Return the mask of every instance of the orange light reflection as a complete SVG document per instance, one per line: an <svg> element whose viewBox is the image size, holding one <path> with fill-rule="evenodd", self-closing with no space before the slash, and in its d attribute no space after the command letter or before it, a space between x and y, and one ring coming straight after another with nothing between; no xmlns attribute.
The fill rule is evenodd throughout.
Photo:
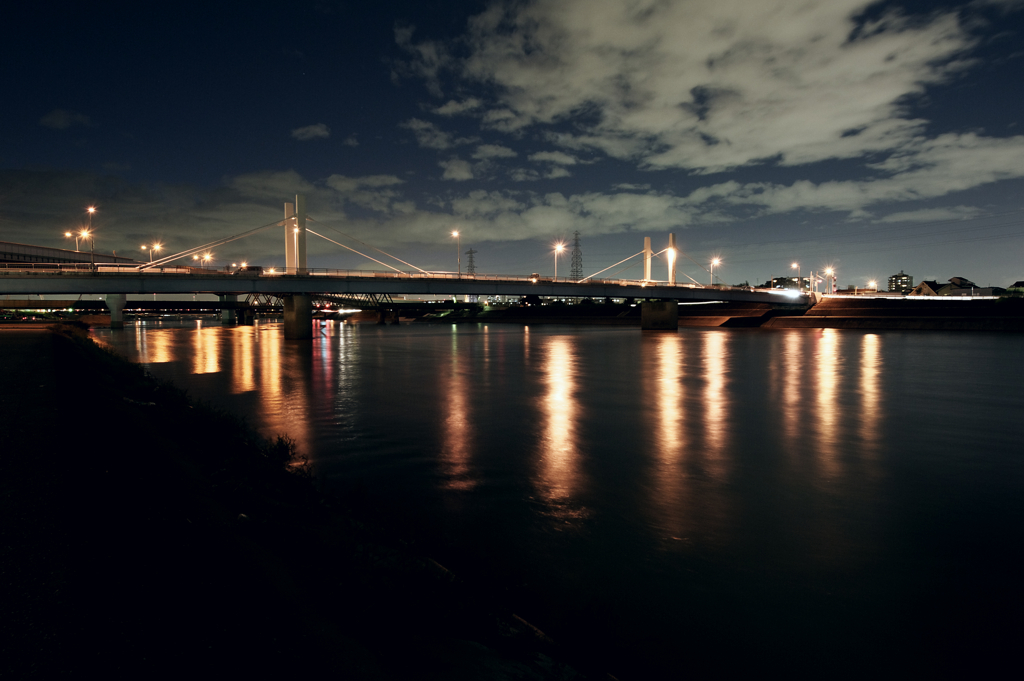
<svg viewBox="0 0 1024 681"><path fill-rule="evenodd" d="M835 403L840 384L839 369L841 359L838 355L838 332L834 329L822 329L818 337L815 358L815 382L806 393L814 407L817 430L816 453L822 473L831 478L841 473L841 464L838 458L837 446L842 438L838 409Z"/></svg>
<svg viewBox="0 0 1024 681"><path fill-rule="evenodd" d="M719 479L724 478L726 470L725 454L728 437L726 401L728 345L731 337L728 333L718 332L709 332L702 335L704 340L702 357L705 383L703 404L705 445L708 472Z"/></svg>
<svg viewBox="0 0 1024 681"><path fill-rule="evenodd" d="M880 405L881 398L880 383L880 375L882 362L880 352L880 340L877 334L866 334L862 340L860 367L861 421L861 437L865 445L865 452L875 455L879 442L879 431L882 412Z"/></svg>
<svg viewBox="0 0 1024 681"><path fill-rule="evenodd" d="M471 489L476 481L468 476L473 434L467 377L460 367L458 348L459 334L451 333L451 355L445 376L440 377L445 389L444 408L446 412L444 421L442 461L448 481L446 485L447 489L466 490Z"/></svg>
<svg viewBox="0 0 1024 681"><path fill-rule="evenodd" d="M541 469L540 482L541 492L548 500L558 505L555 515L563 517L576 516L566 506L579 482L577 438L576 425L579 415L575 398L577 373L576 362L572 339L563 335L547 340L542 371L546 392L541 401L541 417L543 421L543 431L541 437Z"/></svg>

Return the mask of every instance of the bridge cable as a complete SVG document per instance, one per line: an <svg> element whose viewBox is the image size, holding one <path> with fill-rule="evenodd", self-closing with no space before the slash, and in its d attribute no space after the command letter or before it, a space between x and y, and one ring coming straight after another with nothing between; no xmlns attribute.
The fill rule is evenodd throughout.
<svg viewBox="0 0 1024 681"><path fill-rule="evenodd" d="M418 267L401 259L373 246L362 241L350 235L344 233L339 230L324 223L324 226L347 238L351 239L365 246L385 255L398 261L424 274L430 274L429 272ZM352 249L348 249L354 252L357 252ZM310 219L307 215L307 219ZM336 241L331 243L337 243ZM369 257L368 255L363 257ZM315 222L317 221L313 220Z"/></svg>
<svg viewBox="0 0 1024 681"><path fill-rule="evenodd" d="M602 273L627 261L635 257L644 253L644 250L638 253L630 256L612 265L579 280L580 283L597 275Z"/></svg>
<svg viewBox="0 0 1024 681"><path fill-rule="evenodd" d="M326 240L332 243L347 249L359 255L391 269L402 274L408 274L392 266L362 253L320 234L313 231L307 228L307 232Z"/></svg>
<svg viewBox="0 0 1024 681"><path fill-rule="evenodd" d="M162 266L173 261L196 253L203 250L216 247L254 234L260 231L276 226L282 225L282 221L278 220L233 236L224 238L216 241L169 256L147 263L138 267L138 271L142 271L154 267Z"/></svg>

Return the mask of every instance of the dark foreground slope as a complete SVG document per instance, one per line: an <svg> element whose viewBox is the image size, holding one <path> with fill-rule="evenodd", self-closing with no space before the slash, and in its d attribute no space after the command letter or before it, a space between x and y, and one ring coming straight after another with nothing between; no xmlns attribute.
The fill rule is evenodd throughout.
<svg viewBox="0 0 1024 681"><path fill-rule="evenodd" d="M555 647L516 615L492 584L462 581L432 561L346 517L319 496L309 475L286 471L293 451L285 439L270 444L257 438L238 421L190 403L180 391L148 379L140 368L122 361L66 327L61 333L1 330L0 411L4 441L0 450L0 675L5 678L83 676L87 673L148 678L189 673L298 677L327 675L349 679L606 678L592 662Z"/></svg>

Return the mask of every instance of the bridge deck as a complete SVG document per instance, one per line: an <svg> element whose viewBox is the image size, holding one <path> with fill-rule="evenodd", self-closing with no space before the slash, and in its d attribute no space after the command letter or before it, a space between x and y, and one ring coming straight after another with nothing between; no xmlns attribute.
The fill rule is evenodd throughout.
<svg viewBox="0 0 1024 681"><path fill-rule="evenodd" d="M128 270L101 267L98 271L47 269L0 269L0 295L14 296L68 294L176 294L187 293L225 295L269 294L278 296L297 294L375 294L437 296L467 295L484 296L513 296L534 295L550 297L637 298L689 301L725 301L758 302L806 307L814 303L809 295L800 292L728 287L703 287L691 284L669 284L665 282L629 280L594 280L579 282L569 280L509 275L398 274L366 272L287 274L235 275L230 273L213 271L169 272Z"/></svg>

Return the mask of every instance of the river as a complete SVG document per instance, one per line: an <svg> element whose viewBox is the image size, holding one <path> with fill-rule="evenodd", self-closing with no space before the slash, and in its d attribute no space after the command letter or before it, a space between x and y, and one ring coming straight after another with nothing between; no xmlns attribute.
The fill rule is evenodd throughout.
<svg viewBox="0 0 1024 681"><path fill-rule="evenodd" d="M458 573L483 574L506 584L520 614L556 638L592 650L621 679L670 677L737 668L859 674L868 668L943 673L974 660L994 660L1017 644L1022 590L1018 577L1024 545L1024 402L1021 334L812 330L680 329L677 333L621 328L502 325L358 325L329 322L309 341L285 341L279 324L230 327L152 324L95 332L97 339L206 402L244 416L262 433L289 433L331 491L360 500L381 522L422 542L435 558Z"/></svg>

